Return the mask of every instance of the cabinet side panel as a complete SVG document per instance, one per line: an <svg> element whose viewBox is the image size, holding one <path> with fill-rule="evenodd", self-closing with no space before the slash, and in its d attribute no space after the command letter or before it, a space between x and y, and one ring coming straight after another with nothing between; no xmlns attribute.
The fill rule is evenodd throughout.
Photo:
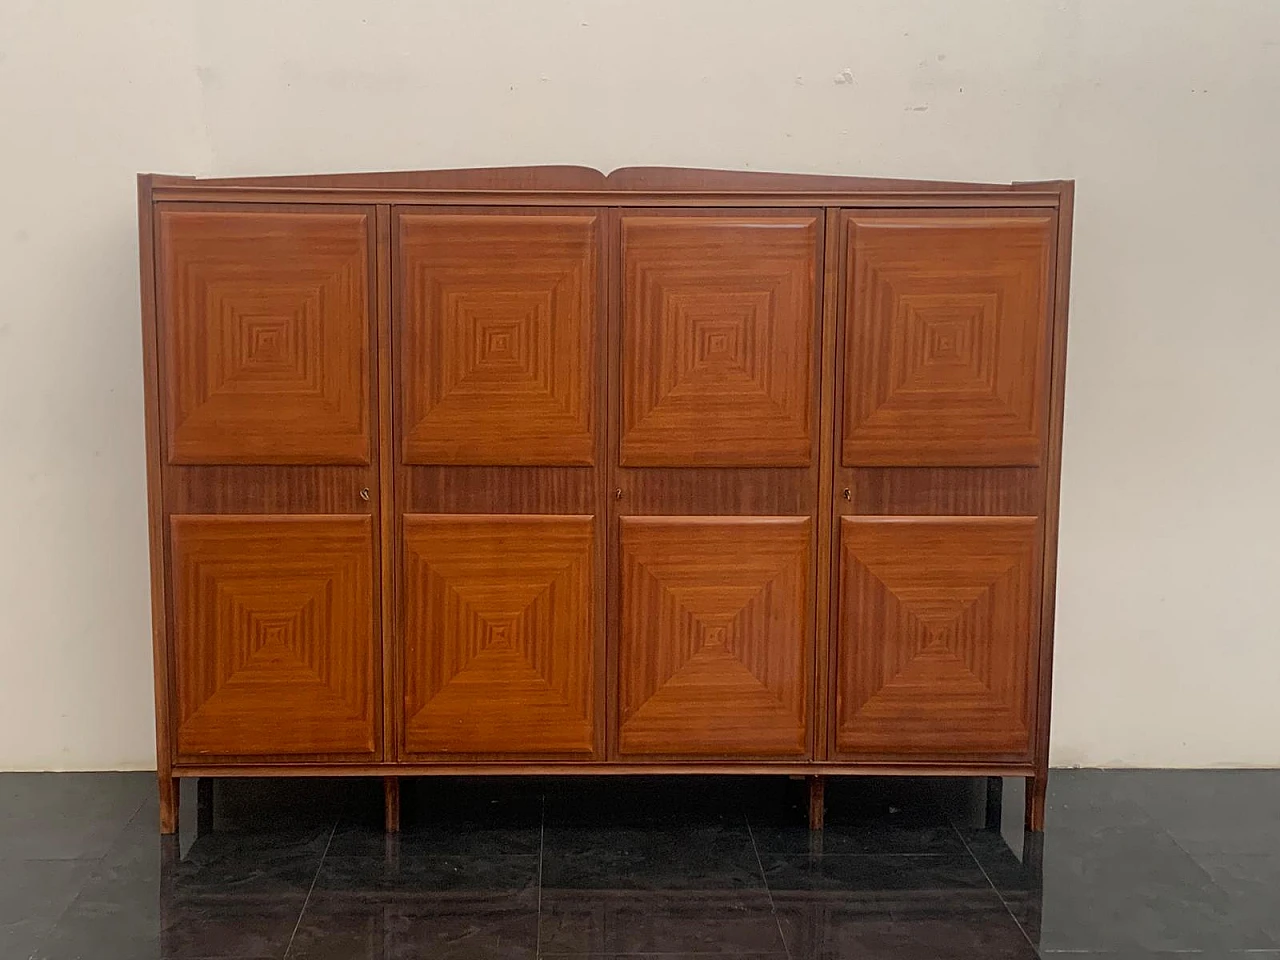
<svg viewBox="0 0 1280 960"><path fill-rule="evenodd" d="M168 775L172 764L172 749L169 726L169 653L167 629L165 586L165 540L162 477L162 463L155 283L154 219L151 176L141 174L138 179L138 196L141 326L143 358L151 601L157 749L156 756L158 774L162 779Z"/></svg>

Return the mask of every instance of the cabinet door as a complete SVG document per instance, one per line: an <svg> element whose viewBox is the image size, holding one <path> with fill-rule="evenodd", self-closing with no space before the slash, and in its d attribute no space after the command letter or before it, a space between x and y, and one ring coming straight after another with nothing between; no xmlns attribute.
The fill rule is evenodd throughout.
<svg viewBox="0 0 1280 960"><path fill-rule="evenodd" d="M368 516L176 516L171 522L178 755L187 761L216 756L252 757L309 754L371 756L375 749L375 644L372 525Z"/></svg>
<svg viewBox="0 0 1280 960"><path fill-rule="evenodd" d="M1052 217L1042 215L988 216L869 215L860 213L846 218L846 310L844 420L841 454L843 465L984 466L1038 465L1042 462L1047 407L1048 313L1053 240Z"/></svg>
<svg viewBox="0 0 1280 960"><path fill-rule="evenodd" d="M405 516L405 746L407 754L592 754L595 708L595 650L593 517L429 515Z"/></svg>
<svg viewBox="0 0 1280 960"><path fill-rule="evenodd" d="M1039 522L1025 517L844 517L841 524L837 647L836 750L847 756L941 760L963 758L1026 760L1031 748L1034 667L1038 650Z"/></svg>
<svg viewBox="0 0 1280 960"><path fill-rule="evenodd" d="M808 599L812 525L807 517L623 517L621 525L620 752L626 754L803 756L807 749L807 691L811 684Z"/></svg>
<svg viewBox="0 0 1280 960"><path fill-rule="evenodd" d="M171 723L175 762L233 763L269 760L368 761L382 757L381 632L379 516L377 334L372 307L374 277L373 209L365 207L161 203L156 213L164 513L168 527Z"/></svg>
<svg viewBox="0 0 1280 960"><path fill-rule="evenodd" d="M368 214L361 212L226 209L204 205L165 207L159 215L161 329L167 377L164 392L168 458L171 463L329 464L369 462L371 450Z"/></svg>
<svg viewBox="0 0 1280 960"><path fill-rule="evenodd" d="M396 667L399 757L417 760L597 758L602 754L604 644L602 523L604 490L601 373L601 212L593 209L401 208L393 211L396 367L397 500L401 523L398 563L400 628Z"/></svg>
<svg viewBox="0 0 1280 960"><path fill-rule="evenodd" d="M818 330L823 233L821 211L636 211L620 214L617 251L622 287L614 334L614 541L617 703L612 742L620 757L804 757L811 753L815 544Z"/></svg>

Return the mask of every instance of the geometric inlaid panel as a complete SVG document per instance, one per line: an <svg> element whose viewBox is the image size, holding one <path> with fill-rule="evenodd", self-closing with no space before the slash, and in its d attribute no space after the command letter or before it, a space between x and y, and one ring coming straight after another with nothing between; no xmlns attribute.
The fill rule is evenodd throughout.
<svg viewBox="0 0 1280 960"><path fill-rule="evenodd" d="M808 517L712 517L632 516L621 518L621 618L619 660L619 752L624 755L799 756L807 752L807 719L812 662L808 604L812 543Z"/></svg>
<svg viewBox="0 0 1280 960"><path fill-rule="evenodd" d="M813 215L769 217L729 213L693 216L631 215L622 218L623 294L621 346L622 466L807 466L811 461L812 357L815 341L819 218Z"/></svg>
<svg viewBox="0 0 1280 960"><path fill-rule="evenodd" d="M1038 465L1041 461L1047 385L1047 337L1052 221L1051 217L889 217L858 214L847 219L845 409L842 460L845 465L958 466Z"/></svg>
<svg viewBox="0 0 1280 960"><path fill-rule="evenodd" d="M404 462L419 464L591 465L594 458L597 310L597 217L593 215L402 214L398 217L401 389Z"/></svg>
<svg viewBox="0 0 1280 960"><path fill-rule="evenodd" d="M1029 755L1038 644L1038 521L1029 517L845 517L841 521L839 616L835 678L837 751L845 755L944 759L957 754L977 756Z"/></svg>
<svg viewBox="0 0 1280 960"><path fill-rule="evenodd" d="M371 519L366 516L173 516L171 526L177 749L180 757L316 754L371 758L376 748L375 686L380 645L375 636L372 574L373 552Z"/></svg>
<svg viewBox="0 0 1280 960"><path fill-rule="evenodd" d="M406 754L593 754L595 741L596 636L593 601L594 519L589 516L490 515L409 515L404 516L404 746Z"/></svg>
<svg viewBox="0 0 1280 960"><path fill-rule="evenodd" d="M205 212L189 209L166 209L159 214L160 325L164 346L165 417L168 459L174 463L301 464L362 464L370 462L369 217L364 212Z"/></svg>

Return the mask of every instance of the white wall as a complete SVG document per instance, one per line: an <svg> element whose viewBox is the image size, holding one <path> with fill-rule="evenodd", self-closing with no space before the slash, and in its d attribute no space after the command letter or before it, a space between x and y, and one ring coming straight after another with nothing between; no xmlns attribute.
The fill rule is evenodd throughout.
<svg viewBox="0 0 1280 960"><path fill-rule="evenodd" d="M1271 0L828 0L782 4L756 0L287 2L254 0L4 0L0 16L0 690L0 769L149 767L153 758L134 185L137 170L218 175L566 162L602 167L661 164L980 180L1077 177L1078 195L1069 369L1053 761L1066 765L1280 765L1280 590L1280 176L1280 5Z"/></svg>

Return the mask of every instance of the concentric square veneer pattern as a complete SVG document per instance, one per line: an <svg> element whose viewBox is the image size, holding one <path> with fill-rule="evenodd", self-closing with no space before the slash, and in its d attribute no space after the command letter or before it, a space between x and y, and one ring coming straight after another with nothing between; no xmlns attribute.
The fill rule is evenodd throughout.
<svg viewBox="0 0 1280 960"><path fill-rule="evenodd" d="M205 211L180 207L159 213L160 298L166 351L165 404L168 456L173 463L362 464L370 462L369 383L369 215L364 212Z"/></svg>
<svg viewBox="0 0 1280 960"><path fill-rule="evenodd" d="M420 464L590 465L593 461L596 413L594 409L598 230L595 215L478 215L407 213L398 216L404 454L406 462Z"/></svg>
<svg viewBox="0 0 1280 960"><path fill-rule="evenodd" d="M927 752L941 758L960 754L1029 756L1037 643L1039 580L1038 521L1023 517L842 517L837 668L837 750L846 754L891 756Z"/></svg>
<svg viewBox="0 0 1280 960"><path fill-rule="evenodd" d="M807 712L812 642L807 612L812 540L810 519L803 517L625 517L621 519L620 754L717 755L803 755L807 749Z"/></svg>
<svg viewBox="0 0 1280 960"><path fill-rule="evenodd" d="M593 598L594 520L591 516L479 515L409 515L404 517L404 638L405 752L411 754L593 754L595 746L596 626Z"/></svg>
<svg viewBox="0 0 1280 960"><path fill-rule="evenodd" d="M1053 222L1049 216L1000 217L900 218L858 214L847 219L848 272L843 460L846 465L913 466L1038 465L1043 453L1048 316Z"/></svg>
<svg viewBox="0 0 1280 960"><path fill-rule="evenodd" d="M373 610L371 518L364 516L175 516L171 522L177 699L177 747L179 756L324 754L369 758L375 752L375 636Z"/></svg>
<svg viewBox="0 0 1280 960"><path fill-rule="evenodd" d="M811 396L819 229L817 216L755 217L733 214L680 217L639 214L623 216L622 418L621 463L627 466L805 466L811 462Z"/></svg>

